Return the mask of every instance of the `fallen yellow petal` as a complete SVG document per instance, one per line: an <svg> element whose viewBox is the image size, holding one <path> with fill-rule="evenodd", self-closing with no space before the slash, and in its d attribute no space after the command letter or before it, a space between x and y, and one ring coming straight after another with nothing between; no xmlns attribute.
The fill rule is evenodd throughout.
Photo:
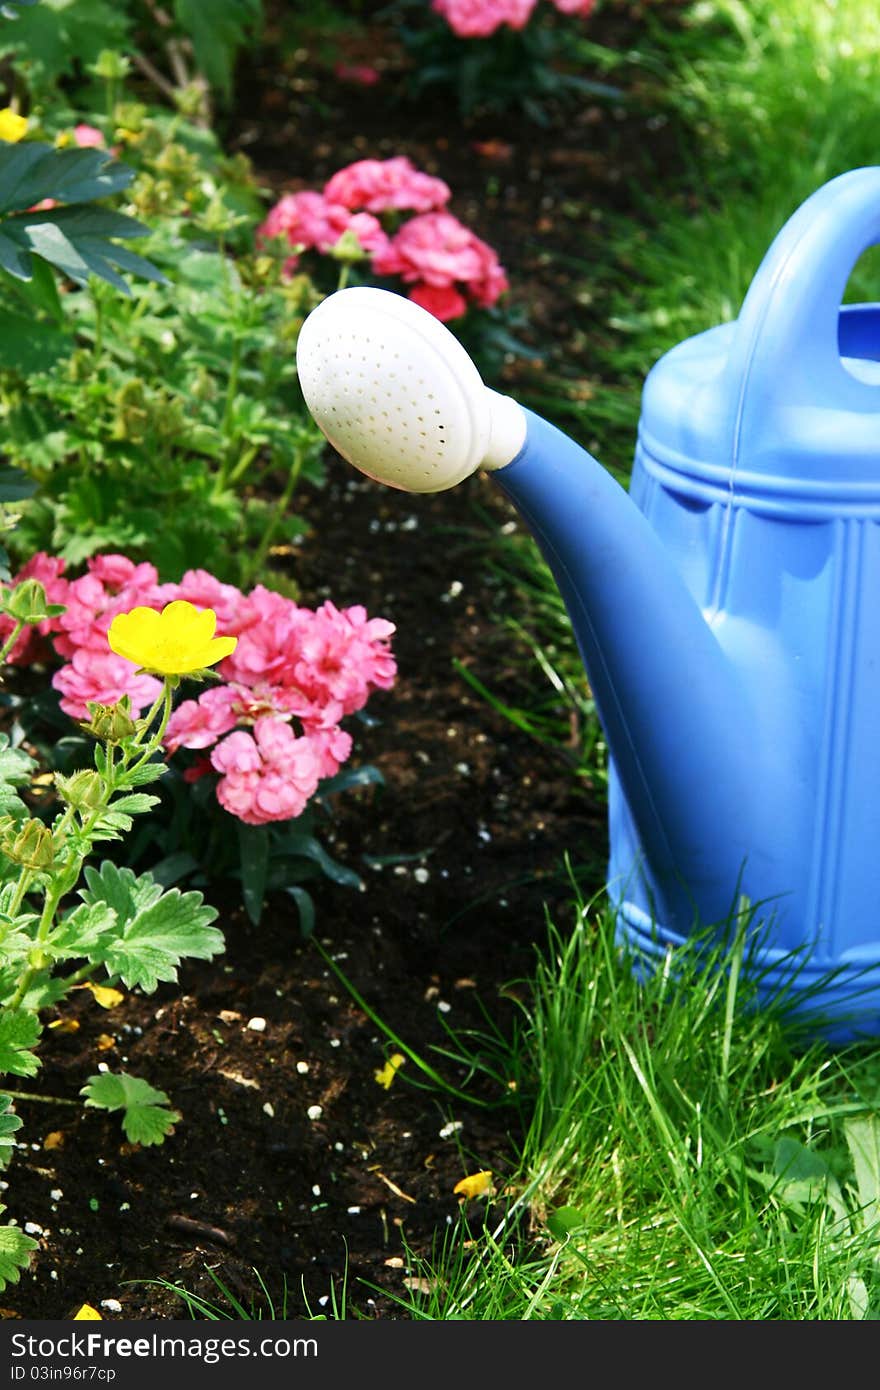
<svg viewBox="0 0 880 1390"><path fill-rule="evenodd" d="M391 1086L397 1071L404 1063L406 1059L402 1054L394 1052L382 1068L375 1071L374 1076L376 1082L387 1090Z"/></svg>
<svg viewBox="0 0 880 1390"><path fill-rule="evenodd" d="M97 1049L102 1052L110 1049L115 1046L115 1038L105 1033L101 1033L97 1039Z"/></svg>
<svg viewBox="0 0 880 1390"><path fill-rule="evenodd" d="M103 1008L110 1009L116 1007L124 1001L125 994L110 986L104 986L87 983L86 987L91 991L97 1003Z"/></svg>
<svg viewBox="0 0 880 1390"><path fill-rule="evenodd" d="M487 1192L492 1186L492 1170L485 1170L467 1176L459 1181L453 1189L454 1194L459 1194L466 1199L474 1198Z"/></svg>
<svg viewBox="0 0 880 1390"><path fill-rule="evenodd" d="M79 1020L72 1018L66 1019L57 1019L49 1023L49 1028L57 1031L62 1034L76 1033L80 1028L80 1024Z"/></svg>
<svg viewBox="0 0 880 1390"><path fill-rule="evenodd" d="M59 1130L50 1132L45 1138L43 1142L43 1148L48 1151L59 1149L63 1147L65 1140L64 1132Z"/></svg>
<svg viewBox="0 0 880 1390"><path fill-rule="evenodd" d="M100 1313L91 1305L86 1303L82 1305L78 1311L74 1316L73 1320L102 1320Z"/></svg>

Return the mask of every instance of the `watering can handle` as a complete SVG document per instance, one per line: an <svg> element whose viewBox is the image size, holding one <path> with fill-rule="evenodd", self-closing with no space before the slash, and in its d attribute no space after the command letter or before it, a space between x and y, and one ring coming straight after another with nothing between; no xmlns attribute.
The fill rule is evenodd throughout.
<svg viewBox="0 0 880 1390"><path fill-rule="evenodd" d="M746 446L758 437L780 407L832 405L876 415L880 407L880 390L857 379L842 365L838 339L838 323L843 296L853 268L863 251L880 241L880 167L857 168L829 181L806 200L778 233L752 282L737 321L727 367L739 384L739 429Z"/></svg>

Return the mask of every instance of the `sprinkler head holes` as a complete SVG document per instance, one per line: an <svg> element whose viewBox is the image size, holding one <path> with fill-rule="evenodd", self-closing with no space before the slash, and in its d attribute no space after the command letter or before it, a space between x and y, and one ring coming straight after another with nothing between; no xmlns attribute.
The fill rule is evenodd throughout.
<svg viewBox="0 0 880 1390"><path fill-rule="evenodd" d="M428 493L453 487L480 467L501 467L517 454L525 439L525 417L515 402L488 389L461 344L436 318L409 300L384 290L357 287L340 291L326 298L304 322L297 345L297 368L306 403L320 429L341 455L368 476L401 490Z"/></svg>

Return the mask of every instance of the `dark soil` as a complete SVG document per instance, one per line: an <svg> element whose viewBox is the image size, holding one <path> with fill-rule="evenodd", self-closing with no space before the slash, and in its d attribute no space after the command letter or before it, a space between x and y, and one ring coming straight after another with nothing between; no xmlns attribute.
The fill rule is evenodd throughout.
<svg viewBox="0 0 880 1390"><path fill-rule="evenodd" d="M594 889L601 881L607 835L602 801L572 776L565 752L530 739L473 692L453 663L464 665L511 704L529 679L500 617L511 602L487 568L483 514L497 527L513 516L485 477L454 493L417 498L382 490L331 456L325 489L305 492L298 504L311 528L295 569L304 602L360 603L397 623L398 684L369 704L379 723L357 732L354 761L378 766L385 785L339 797L332 853L364 874L363 893L322 880L315 889L318 942L302 940L290 900L271 901L259 929L250 924L227 885L211 892L228 942L224 958L184 968L179 983L103 1011L84 990L71 1009L78 1032L48 1031L35 1091L72 1100L100 1062L142 1076L165 1091L183 1118L161 1149L126 1145L115 1118L69 1105L19 1102L26 1142L8 1175L10 1215L41 1228L31 1270L1 1297L6 1317L64 1319L88 1301L107 1318L165 1319L186 1316L180 1299L149 1281L164 1279L216 1299L210 1270L247 1304L260 1297L255 1270L278 1301L286 1283L290 1318L329 1313L346 1291L345 1317L403 1317L394 1296L406 1294L414 1255L428 1255L460 1214L454 1186L465 1174L492 1169L499 1211L521 1137L528 1097L482 1079L432 1049L450 1046L448 1029L510 1032L546 936L545 908L564 926L572 897L563 862L568 853ZM527 315L537 354L581 353L588 322L572 320L568 278L550 260L551 251L584 251L590 209L608 209L622 200L624 150L641 145L641 118L618 119L605 107L582 106L544 130L512 117L456 127L442 105L405 112L328 78L317 95L280 80L260 83L260 105L246 98L233 135L276 189L318 185L352 157L401 153L447 178L454 190L453 210L499 249ZM330 968L336 961L383 1025L475 1099L470 1103L432 1087L409 1058L386 1090L374 1075L397 1047ZM478 1226L486 1199L469 1204Z"/></svg>

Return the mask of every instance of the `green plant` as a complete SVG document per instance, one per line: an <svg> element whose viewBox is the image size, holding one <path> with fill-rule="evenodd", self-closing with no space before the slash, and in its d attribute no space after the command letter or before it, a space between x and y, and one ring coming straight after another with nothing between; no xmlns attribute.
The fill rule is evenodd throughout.
<svg viewBox="0 0 880 1390"><path fill-rule="evenodd" d="M461 116L519 110L539 125L548 125L548 108L570 105L582 99L625 101L625 91L597 75L617 65L619 59L596 44L587 42L577 32L578 20L543 12L518 31L504 24L486 37L460 37L421 0L395 0L379 16L394 24L410 60L404 82L406 96L416 100L435 89L452 93Z"/></svg>
<svg viewBox="0 0 880 1390"><path fill-rule="evenodd" d="M106 860L97 866L87 863L97 845L120 840L132 830L133 818L150 810L157 798L140 789L159 779L166 767L158 755L179 677L166 673L159 696L143 718L133 719L127 699L112 706L89 704L88 733L95 742L92 768L53 777L61 807L48 825L32 813L24 795L34 764L30 756L0 737L0 1076L27 1079L37 1073L44 1012L58 1007L71 991L84 986L154 991L160 981L174 981L183 958L210 959L223 949L223 935L211 924L218 914L197 892L166 891L148 874L137 875ZM123 1129L130 1141L146 1145L161 1143L180 1116L168 1107L168 1096L125 1072L90 1076L81 1092L87 1106L122 1112ZM5 593L2 608L13 624L0 653L3 662L26 627L57 615L39 582L28 580ZM35 1243L14 1225L0 1230L0 1288L16 1279ZM10 1108L18 1100L41 1100L39 1096L6 1087L0 1101L0 1135L4 1160L11 1156L10 1136L21 1124ZM196 659L182 664L192 679L205 676L199 665L219 659L203 642L200 649L184 631Z"/></svg>
<svg viewBox="0 0 880 1390"><path fill-rule="evenodd" d="M128 294L128 283L119 275L119 270L161 282L163 273L149 261L120 244L120 239L147 236L148 228L131 216L97 206L95 201L118 193L132 182L135 172L103 151L91 149L58 150L38 140L21 143L0 142L0 371L14 363L22 380L56 357L65 341L68 296L59 294L56 274L79 286L102 281ZM34 485L21 470L6 465L0 474L0 511L21 502L34 492ZM14 511L5 513L1 529L8 532L17 519ZM0 547L0 569L8 575L5 551Z"/></svg>
<svg viewBox="0 0 880 1390"><path fill-rule="evenodd" d="M45 352L20 371L11 355L0 373L0 411L10 460L31 482L35 496L21 507L13 545L19 558L44 548L77 562L101 549L151 558L164 578L177 578L186 567L210 567L226 580L248 583L264 575L270 548L289 545L304 528L289 506L299 481L321 482L323 439L305 410L296 378L295 345L300 323L319 296L305 275L283 281L274 262L251 250L231 256L259 207L255 184L245 164L224 159L215 143L181 120L117 108L114 136L133 151L138 173L129 191L126 217L150 218L155 228L145 246L158 270L152 282L131 286L123 297L95 284L90 295L68 295L63 325L55 324ZM100 150L58 152L101 158Z"/></svg>
<svg viewBox="0 0 880 1390"><path fill-rule="evenodd" d="M134 68L141 80L172 105L185 110L203 124L210 125L212 97L230 100L236 61L243 46L257 35L262 21L262 0L212 0L210 8L193 0L175 0L167 7L143 0L13 0L19 11L16 24L6 26L0 39L0 56L12 60L17 84L38 104L56 100L60 90L69 91L80 109L90 108L90 80L122 82ZM34 6L22 12L21 3Z"/></svg>

